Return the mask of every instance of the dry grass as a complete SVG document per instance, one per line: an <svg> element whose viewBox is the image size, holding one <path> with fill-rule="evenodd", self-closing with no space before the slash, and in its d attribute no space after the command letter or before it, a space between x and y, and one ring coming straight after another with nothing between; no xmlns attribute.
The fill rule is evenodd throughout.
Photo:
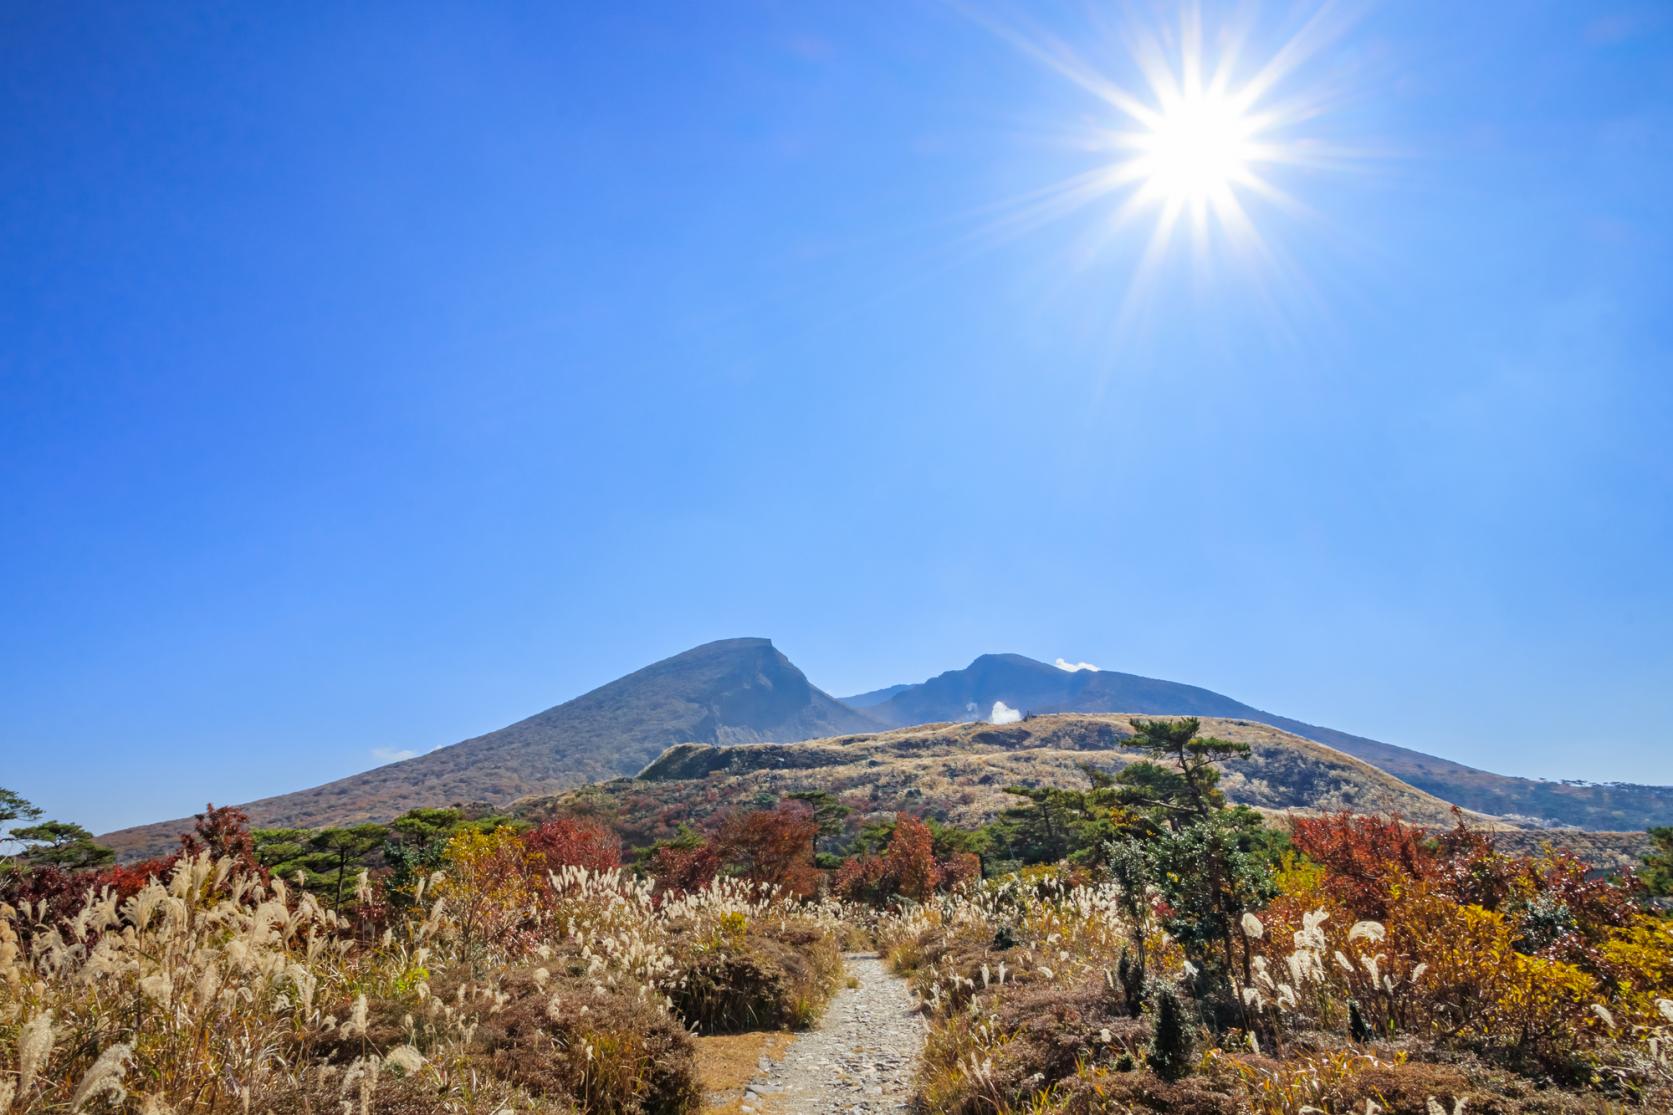
<svg viewBox="0 0 1673 1115"><path fill-rule="evenodd" d="M685 744L668 750L636 780L617 780L554 799L528 799L514 808L531 817L579 807L606 816L637 844L669 836L664 817L695 825L751 799L774 800L796 791L825 790L871 812L909 811L972 829L992 820L1016 801L1004 792L1008 785L1085 786L1084 763L1112 770L1140 757L1122 747L1131 730L1131 718L1117 715L1042 715L1014 725L945 724L790 744L713 747ZM1451 827L1451 805L1344 753L1271 727L1247 721L1204 719L1203 732L1252 745L1251 757L1227 764L1222 785L1232 801L1272 812L1296 810L1398 814L1415 823Z"/></svg>
<svg viewBox="0 0 1673 1115"><path fill-rule="evenodd" d="M728 1115L739 1110L745 1087L757 1075L762 1057L775 1061L782 1059L794 1036L782 1031L758 1031L739 1034L700 1036L695 1039L697 1071L704 1095L704 1111L716 1115Z"/></svg>
<svg viewBox="0 0 1673 1115"><path fill-rule="evenodd" d="M684 977L668 992L675 1011L697 1032L709 1034L784 1028L803 1028L811 1024L837 987L842 971L841 953L833 936L812 924L775 924L770 922L751 931L746 924L723 925L716 931L690 933L676 945Z"/></svg>
<svg viewBox="0 0 1673 1115"><path fill-rule="evenodd" d="M708 957L691 943L724 939L741 953L779 957L756 983L729 988L735 999L762 1017L811 1019L836 981L819 958L836 956L834 910L762 897L731 881L659 904L646 886L619 874L570 868L553 876L538 917L500 941L467 932L473 895L440 877L425 884L413 915L377 937L347 923L305 893L235 872L230 861L199 856L119 905L113 895L93 899L68 923L46 908L0 908L0 1113L129 1110L149 1115L259 1111L340 1115L529 1112L599 1115L679 1115L699 1109L702 1088L693 1040L672 999L708 973ZM799 949L795 967L781 955Z"/></svg>

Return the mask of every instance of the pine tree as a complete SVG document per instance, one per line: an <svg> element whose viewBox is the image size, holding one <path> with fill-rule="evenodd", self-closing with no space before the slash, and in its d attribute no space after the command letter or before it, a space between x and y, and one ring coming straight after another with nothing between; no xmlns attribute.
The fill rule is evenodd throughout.
<svg viewBox="0 0 1673 1115"><path fill-rule="evenodd" d="M1176 1081L1189 1074L1194 1068L1195 1035L1187 1016L1186 1009L1178 994L1169 983L1157 983L1152 996L1153 1030L1148 1062L1154 1071L1165 1080Z"/></svg>
<svg viewBox="0 0 1673 1115"><path fill-rule="evenodd" d="M1373 1035L1371 1027L1365 1018L1359 1003L1354 999L1349 999L1348 1004L1350 1033L1354 1041L1363 1044L1369 1042Z"/></svg>
<svg viewBox="0 0 1673 1115"><path fill-rule="evenodd" d="M1125 1003L1131 1017L1139 1017L1142 1011L1146 978L1145 964L1142 958L1135 960L1130 954L1127 948L1123 947L1117 965L1117 979L1122 989Z"/></svg>
<svg viewBox="0 0 1673 1115"><path fill-rule="evenodd" d="M1653 848L1644 858L1644 868L1639 876L1650 894L1660 897L1673 897L1673 827L1654 827L1647 830L1652 842Z"/></svg>

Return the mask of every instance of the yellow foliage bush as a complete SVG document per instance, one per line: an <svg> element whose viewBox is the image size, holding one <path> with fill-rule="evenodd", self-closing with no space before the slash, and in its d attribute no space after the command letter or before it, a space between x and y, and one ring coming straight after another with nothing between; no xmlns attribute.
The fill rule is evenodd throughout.
<svg viewBox="0 0 1673 1115"><path fill-rule="evenodd" d="M1660 1025L1666 1021L1658 1006L1659 1001L1673 998L1673 920L1641 915L1626 926L1612 930L1602 947L1603 965L1614 991L1612 1008L1618 1022L1624 1025Z"/></svg>
<svg viewBox="0 0 1673 1115"><path fill-rule="evenodd" d="M504 944L526 923L536 908L530 876L535 861L515 830L507 826L487 833L465 829L452 837L445 850L446 873L434 893L445 901L460 928L460 935L467 944L489 942Z"/></svg>
<svg viewBox="0 0 1673 1115"><path fill-rule="evenodd" d="M1594 1008L1603 1000L1597 980L1572 964L1526 955L1516 949L1516 933L1502 914L1422 892L1421 888L1393 904L1385 942L1390 952L1408 958L1414 972L1423 965L1409 993L1416 1012L1430 1029L1443 1036L1464 1038L1483 1044L1521 1049L1555 1046L1574 1049L1598 1031L1601 1020Z"/></svg>

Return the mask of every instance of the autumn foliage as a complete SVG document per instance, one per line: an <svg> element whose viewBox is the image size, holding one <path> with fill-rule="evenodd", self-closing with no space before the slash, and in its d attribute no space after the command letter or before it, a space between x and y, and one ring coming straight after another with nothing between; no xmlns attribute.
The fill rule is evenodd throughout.
<svg viewBox="0 0 1673 1115"><path fill-rule="evenodd" d="M693 843L680 845L670 844L656 849L650 858L649 871L664 891L693 892L708 886L719 874L723 865L719 851L712 841L702 840Z"/></svg>
<svg viewBox="0 0 1673 1115"><path fill-rule="evenodd" d="M1434 854L1425 846L1423 830L1404 824L1397 818L1362 817L1343 812L1315 818L1295 817L1290 822L1291 840L1296 849L1327 869L1327 890L1331 897L1359 915L1374 918L1386 917L1391 896L1403 879L1430 878L1434 873Z"/></svg>
<svg viewBox="0 0 1673 1115"><path fill-rule="evenodd" d="M568 866L583 867L597 872L621 866L622 840L611 828L595 820L580 818L560 818L548 821L523 835L523 842L537 864L550 870Z"/></svg>
<svg viewBox="0 0 1673 1115"><path fill-rule="evenodd" d="M935 856L933 832L923 821L908 814L897 814L887 847L881 855L856 856L844 862L835 875L832 888L839 896L851 900L882 903L898 898L921 901L941 889L948 889L981 877L980 859L971 853L956 853L941 860Z"/></svg>
<svg viewBox="0 0 1673 1115"><path fill-rule="evenodd" d="M209 802L204 813L196 814L193 832L180 836L181 852L188 857L206 853L215 859L230 858L239 869L265 876L265 870L259 862L250 829L250 820L247 813L232 806L217 807Z"/></svg>
<svg viewBox="0 0 1673 1115"><path fill-rule="evenodd" d="M733 868L735 873L754 884L777 887L791 894L809 896L818 891L823 877L814 864L814 841L820 831L812 810L801 802L785 801L770 809L733 813L722 822L715 840L716 850L720 860Z"/></svg>

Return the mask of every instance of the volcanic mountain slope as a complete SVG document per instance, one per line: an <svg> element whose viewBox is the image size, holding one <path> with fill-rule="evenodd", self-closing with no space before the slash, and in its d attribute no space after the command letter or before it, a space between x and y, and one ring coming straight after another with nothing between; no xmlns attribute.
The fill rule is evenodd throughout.
<svg viewBox="0 0 1673 1115"><path fill-rule="evenodd" d="M835 700L817 688L765 638L742 638L709 643L644 668L565 703L488 734L313 788L242 805L256 826L317 827L391 818L413 807L467 803L507 804L514 799L637 771L671 744L692 741L721 744L797 740L876 728L876 720ZM168 848L191 822L179 820L119 831L100 839L128 857Z"/></svg>
<svg viewBox="0 0 1673 1115"><path fill-rule="evenodd" d="M895 726L986 717L997 700L1014 709L1038 712L1117 712L1156 715L1189 715L1253 720L1333 747L1364 760L1418 788L1477 812L1596 830L1629 830L1673 822L1673 788L1624 784L1590 784L1543 781L1496 774L1420 752L1273 714L1200 687L1112 671L1082 669L1072 672L1016 654L991 654L978 657L965 669L949 671L916 685L895 686L849 699L870 716Z"/></svg>
<svg viewBox="0 0 1673 1115"><path fill-rule="evenodd" d="M888 812L904 809L970 827L989 821L1017 800L1004 789L1012 785L1087 786L1085 766L1112 772L1142 756L1124 745L1133 732L1131 716L1057 714L1004 725L981 723L935 724L781 745L715 746L685 743L670 748L633 779L621 779L550 797L526 799L513 808L522 815L539 816L583 803L609 809L630 831L648 815L691 824L744 804L768 803L792 792L821 790L836 794L867 811ZM1225 764L1221 785L1231 801L1271 811L1300 810L1398 814L1422 825L1450 826L1453 806L1330 747L1249 720L1203 718L1201 733L1251 745L1251 755Z"/></svg>
<svg viewBox="0 0 1673 1115"><path fill-rule="evenodd" d="M1087 787L1086 767L1111 772L1142 756L1124 746L1133 729L1130 715L1042 715L1008 725L977 723L938 724L780 745L719 747L688 743L672 747L637 776L516 802L512 812L534 821L574 811L602 817L621 831L631 847L642 847L677 835L682 826L706 827L736 808L768 807L792 792L823 791L839 796L861 818L905 811L972 828L992 820L1018 799L1004 791L1009 785ZM1230 800L1273 814L1335 812L1395 814L1430 830L1450 828L1458 818L1450 804L1405 783L1363 761L1307 739L1245 719L1202 718L1202 732L1251 745L1250 756L1226 763L1221 783ZM1527 828L1466 812L1468 823L1494 830L1501 848L1530 854L1551 847L1572 851L1596 866L1614 868L1636 865L1648 849L1646 834Z"/></svg>

